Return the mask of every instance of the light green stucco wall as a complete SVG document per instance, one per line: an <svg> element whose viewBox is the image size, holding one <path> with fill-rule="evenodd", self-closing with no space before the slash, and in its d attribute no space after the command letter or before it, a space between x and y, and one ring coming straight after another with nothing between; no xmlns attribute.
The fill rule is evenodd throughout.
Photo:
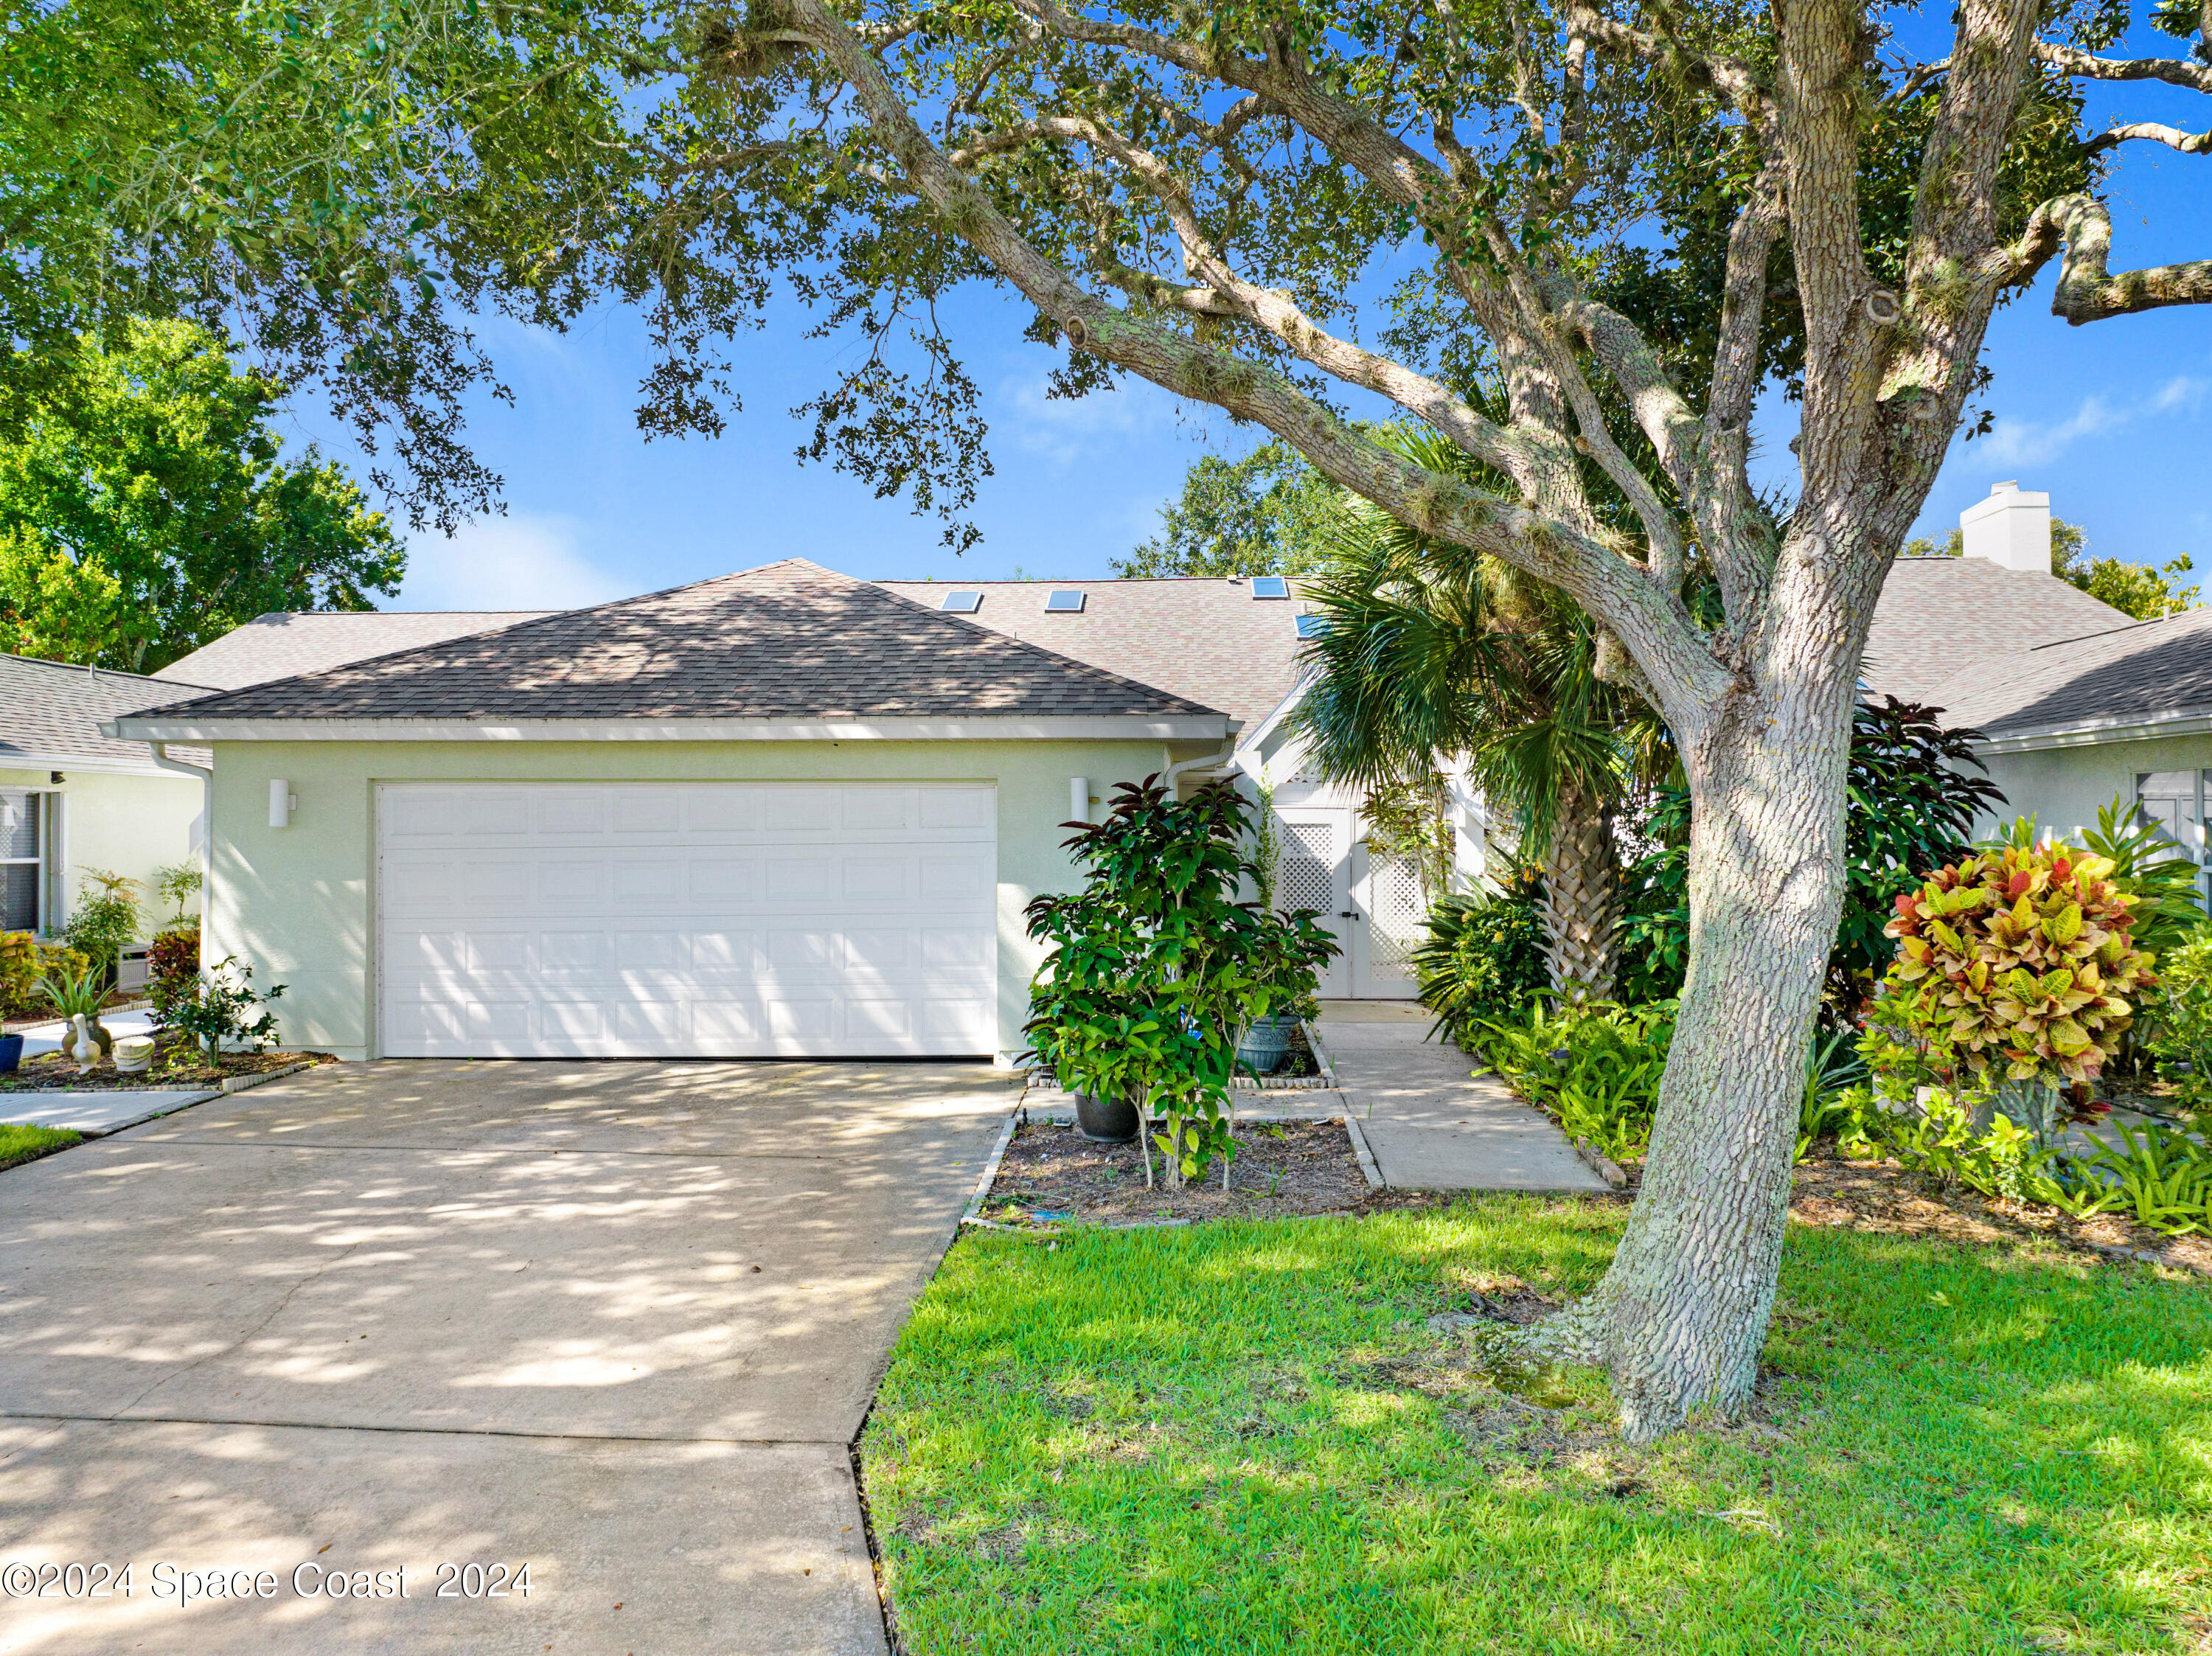
<svg viewBox="0 0 2212 1656"><path fill-rule="evenodd" d="M1990 777L2003 790L2008 801L2000 814L1979 819L1974 831L1980 836L2021 815L2033 814L2040 828L2077 840L2081 829L2096 826L2099 810L2117 798L2134 798L2139 773L2212 767L2212 735L2093 744L1986 756Z"/></svg>
<svg viewBox="0 0 2212 1656"><path fill-rule="evenodd" d="M1034 895L1073 885L1073 865L1064 850L1071 777L1087 777L1098 795L1111 783L1138 779L1211 747L1145 742L607 742L566 743L483 741L421 743L221 743L216 747L216 830L210 904L210 960L234 954L253 967L256 986L282 981L287 992L274 1006L285 1041L351 1058L374 1057L374 798L377 782L421 780L535 781L962 781L998 786L999 1047L1018 1048L1029 980L1041 955L1024 929L1022 909ZM269 782L284 778L299 803L288 828L268 827Z"/></svg>
<svg viewBox="0 0 2212 1656"><path fill-rule="evenodd" d="M150 890L156 867L185 860L196 846L194 829L202 808L202 786L191 778L64 771L64 781L56 787L48 771L0 770L0 787L32 787L64 795L64 844L52 920L57 929L73 903L85 868L118 871L142 883L142 908L150 926L174 911L161 907Z"/></svg>

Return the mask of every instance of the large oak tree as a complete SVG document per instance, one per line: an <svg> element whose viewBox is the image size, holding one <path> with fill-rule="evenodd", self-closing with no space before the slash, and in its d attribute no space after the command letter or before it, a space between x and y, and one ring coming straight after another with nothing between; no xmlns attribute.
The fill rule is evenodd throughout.
<svg viewBox="0 0 2212 1656"><path fill-rule="evenodd" d="M2081 84L2115 84L2165 97L2212 92L2212 10L2160 0L2153 20L2172 44L2136 58L2111 53L2132 21L2126 0L1960 0L1936 50L1915 55L1890 27L1926 22L1848 0L1106 0L1073 9L1056 0L752 0L745 5L330 0L235 15L246 68L216 66L194 84L202 118L118 175L106 258L133 273L204 259L250 307L272 292L312 306L321 333L276 331L345 377L361 361L397 405L437 349L432 288L556 325L609 294L647 305L663 350L641 416L650 431L719 429L743 358L726 343L787 294L862 341L814 403L805 452L958 521L983 456L975 397L939 301L971 280L1018 293L1068 393L1133 375L1258 426L1410 529L1517 567L1571 595L1599 628L1604 671L1661 712L1691 787L1691 960L1642 1196L1607 1277L1537 1338L1608 1367L1632 1435L1747 1401L1776 1288L1802 1061L1843 889L1843 785L1857 669L1875 597L1976 391L1991 310L2057 261L2054 310L2075 326L2212 300L2212 261L2115 270L2102 170L2131 146L2202 155L2212 140L2150 117L2080 132ZM1785 510L1758 499L1747 474L1755 397L1776 373L1798 397L1797 487ZM1426 426L1500 487L1409 461L1350 417L1365 410ZM1718 592L1717 616L1684 599L1693 580Z"/></svg>

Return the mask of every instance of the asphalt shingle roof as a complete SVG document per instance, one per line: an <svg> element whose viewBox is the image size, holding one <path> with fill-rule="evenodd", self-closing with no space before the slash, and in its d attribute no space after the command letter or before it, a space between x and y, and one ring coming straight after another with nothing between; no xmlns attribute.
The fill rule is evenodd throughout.
<svg viewBox="0 0 2212 1656"><path fill-rule="evenodd" d="M2212 610L2199 609L2157 621L2128 623L2087 636L2051 641L2004 660L1996 674L1969 667L1936 688L1930 700L1946 708L1945 724L1978 728L1993 739L2043 731L2144 724L2212 710Z"/></svg>
<svg viewBox="0 0 2212 1656"><path fill-rule="evenodd" d="M258 616L157 672L156 677L226 690L321 670L386 654L543 617L554 611L340 611L333 612L270 612Z"/></svg>
<svg viewBox="0 0 2212 1656"><path fill-rule="evenodd" d="M203 689L165 680L0 653L0 768L43 767L79 762L109 769L156 770L143 742L111 738L100 733L100 723L118 716L208 694ZM177 755L194 762L206 763L204 754L178 749Z"/></svg>
<svg viewBox="0 0 2212 1656"><path fill-rule="evenodd" d="M1990 672L2007 672L1996 661L2043 644L2126 626L2131 618L2056 577L2035 571L2015 571L1981 557L1900 559L1893 563L1876 605L1862 673L1873 692L1942 706L1933 690L1974 665Z"/></svg>
<svg viewBox="0 0 2212 1656"><path fill-rule="evenodd" d="M190 707L191 719L790 719L938 717L1203 717L1218 710L931 610L878 586L795 559L658 593L568 612L209 697Z"/></svg>
<svg viewBox="0 0 2212 1656"><path fill-rule="evenodd" d="M986 627L1229 713L1243 723L1248 740L1294 688L1301 676L1295 616L1308 607L1301 600L1255 600L1245 579L1179 578L1041 582L884 581L878 585L933 609L952 591L977 591L982 603L968 618ZM1048 614L1044 607L1049 591L1077 590L1086 595L1081 612Z"/></svg>

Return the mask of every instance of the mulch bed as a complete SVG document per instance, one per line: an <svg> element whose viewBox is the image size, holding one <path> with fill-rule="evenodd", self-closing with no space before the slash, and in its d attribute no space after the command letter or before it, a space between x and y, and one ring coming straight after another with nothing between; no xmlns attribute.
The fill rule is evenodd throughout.
<svg viewBox="0 0 2212 1656"><path fill-rule="evenodd" d="M1073 1127L1033 1122L1018 1129L1000 1166L982 1216L998 1222L1095 1222L1113 1224L1356 1213L1439 1204L1432 1195L1372 1190L1361 1171L1341 1119L1241 1125L1226 1192L1218 1165L1200 1185L1180 1191L1147 1187L1139 1144L1111 1145L1085 1140ZM1156 1149L1152 1159L1157 1181L1162 1160Z"/></svg>
<svg viewBox="0 0 2212 1656"><path fill-rule="evenodd" d="M120 1074L105 1059L87 1074L80 1075L75 1060L53 1052L24 1058L15 1072L0 1075L0 1093L68 1091L163 1090L216 1087L227 1078L262 1074L304 1064L323 1064L338 1061L326 1054L293 1052L226 1052L212 1065L194 1049L179 1047L158 1052L152 1068L135 1073Z"/></svg>
<svg viewBox="0 0 2212 1656"><path fill-rule="evenodd" d="M2108 1249L2146 1256L2170 1268L2212 1275L2212 1237L2165 1237L2110 1213L2080 1221L2047 1207L1984 1198L1961 1186L1945 1190L1934 1180L1890 1162L1863 1162L1816 1159L1797 1168L1791 1211L1802 1222L1982 1244L2040 1238L2111 1258Z"/></svg>

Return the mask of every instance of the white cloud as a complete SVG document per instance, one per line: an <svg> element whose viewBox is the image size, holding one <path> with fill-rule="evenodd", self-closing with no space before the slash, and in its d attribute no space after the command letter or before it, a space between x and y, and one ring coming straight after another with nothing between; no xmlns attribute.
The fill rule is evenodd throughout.
<svg viewBox="0 0 2212 1656"><path fill-rule="evenodd" d="M2206 382L2179 374L2138 403L2116 409L2101 396L2086 397L2070 418L2053 423L1999 419L1986 439L1968 445L1965 454L1985 470L2037 467L2052 461L2084 439L2111 435L2129 427L2144 416L2195 408L2205 399Z"/></svg>
<svg viewBox="0 0 2212 1656"><path fill-rule="evenodd" d="M1129 439L1147 437L1170 428L1181 417L1176 399L1150 385L1128 380L1078 399L1051 397L1043 375L1005 382L998 400L1011 409L1014 418L994 420L994 427L1008 432L1018 446L1064 466Z"/></svg>
<svg viewBox="0 0 2212 1656"><path fill-rule="evenodd" d="M628 584L593 566L578 549L579 525L560 515L520 513L465 525L450 537L428 533L410 538L408 575L392 607L405 610L543 610L580 607L629 595Z"/></svg>

